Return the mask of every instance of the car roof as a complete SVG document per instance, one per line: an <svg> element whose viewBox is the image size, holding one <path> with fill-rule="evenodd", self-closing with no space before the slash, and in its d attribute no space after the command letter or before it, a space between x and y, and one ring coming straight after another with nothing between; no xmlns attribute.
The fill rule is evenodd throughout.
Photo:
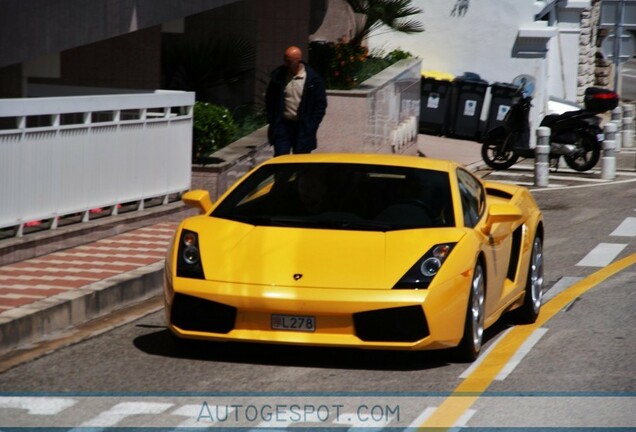
<svg viewBox="0 0 636 432"><path fill-rule="evenodd" d="M435 159L418 156L387 154L347 153L314 153L308 154L285 155L276 157L267 161L266 164L303 163L350 163L380 165L407 167L451 172L461 165L456 162L447 160Z"/></svg>

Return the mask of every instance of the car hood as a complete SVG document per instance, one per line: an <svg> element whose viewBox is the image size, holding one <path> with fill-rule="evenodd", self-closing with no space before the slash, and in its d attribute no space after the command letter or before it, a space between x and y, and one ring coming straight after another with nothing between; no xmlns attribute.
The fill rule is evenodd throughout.
<svg viewBox="0 0 636 432"><path fill-rule="evenodd" d="M187 220L183 228L198 232L202 260L206 279L232 283L282 286L361 289L390 289L430 248L439 243L460 241L464 230L453 228L436 228L401 230L384 232L257 226L211 217Z"/></svg>

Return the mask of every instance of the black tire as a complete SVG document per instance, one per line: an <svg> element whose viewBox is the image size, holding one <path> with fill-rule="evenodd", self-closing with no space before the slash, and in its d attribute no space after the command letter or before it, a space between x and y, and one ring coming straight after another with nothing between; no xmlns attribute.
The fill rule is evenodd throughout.
<svg viewBox="0 0 636 432"><path fill-rule="evenodd" d="M497 170L501 170L508 169L518 161L518 155L514 153L508 140L509 140L512 134L491 134L485 138L481 148L481 153L483 161L491 168Z"/></svg>
<svg viewBox="0 0 636 432"><path fill-rule="evenodd" d="M540 311L543 295L544 273L544 265L542 241L541 237L537 235L534 240L530 260L525 290L524 301L523 305L517 310L517 322L524 324L531 324L536 322Z"/></svg>
<svg viewBox="0 0 636 432"><path fill-rule="evenodd" d="M590 170L597 164L600 158L600 146L597 142L595 137L587 133L577 133L577 145L580 149L577 155L565 155L564 158L568 166L574 170L581 172Z"/></svg>
<svg viewBox="0 0 636 432"><path fill-rule="evenodd" d="M479 355L483 341L485 304L485 277L482 265L479 261L475 267L471 284L470 292L465 321L463 337L456 349L456 357L458 361L465 362L473 362Z"/></svg>

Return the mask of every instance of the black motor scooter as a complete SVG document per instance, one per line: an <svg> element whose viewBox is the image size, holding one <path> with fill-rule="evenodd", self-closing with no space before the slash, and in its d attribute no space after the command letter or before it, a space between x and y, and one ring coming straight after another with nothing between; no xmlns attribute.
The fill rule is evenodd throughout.
<svg viewBox="0 0 636 432"><path fill-rule="evenodd" d="M550 143L550 158L555 161L562 155L568 166L577 171L586 171L592 169L599 160L602 142L604 138L598 114L614 109L618 105L619 97L614 91L593 87L585 90L585 109L556 114L546 115L539 125L551 128ZM490 167L496 170L507 169L517 162L519 157L534 158L534 148L530 148L530 135L529 116L532 98L520 92L517 101L511 106L504 119L503 124L488 131L483 141L481 152L484 162Z"/></svg>

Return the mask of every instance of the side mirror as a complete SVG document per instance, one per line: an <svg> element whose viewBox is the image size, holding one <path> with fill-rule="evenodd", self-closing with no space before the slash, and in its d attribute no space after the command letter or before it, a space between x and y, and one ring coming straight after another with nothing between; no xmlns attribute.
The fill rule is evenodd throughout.
<svg viewBox="0 0 636 432"><path fill-rule="evenodd" d="M182 201L187 205L194 208L197 208L204 214L208 213L212 208L212 202L210 198L209 192L206 190L192 190L185 193L182 197Z"/></svg>
<svg viewBox="0 0 636 432"><path fill-rule="evenodd" d="M492 226L496 223L500 223L513 222L519 220L522 216L521 209L517 206L509 204L495 204L490 206L487 214L483 232L487 234L491 232Z"/></svg>

